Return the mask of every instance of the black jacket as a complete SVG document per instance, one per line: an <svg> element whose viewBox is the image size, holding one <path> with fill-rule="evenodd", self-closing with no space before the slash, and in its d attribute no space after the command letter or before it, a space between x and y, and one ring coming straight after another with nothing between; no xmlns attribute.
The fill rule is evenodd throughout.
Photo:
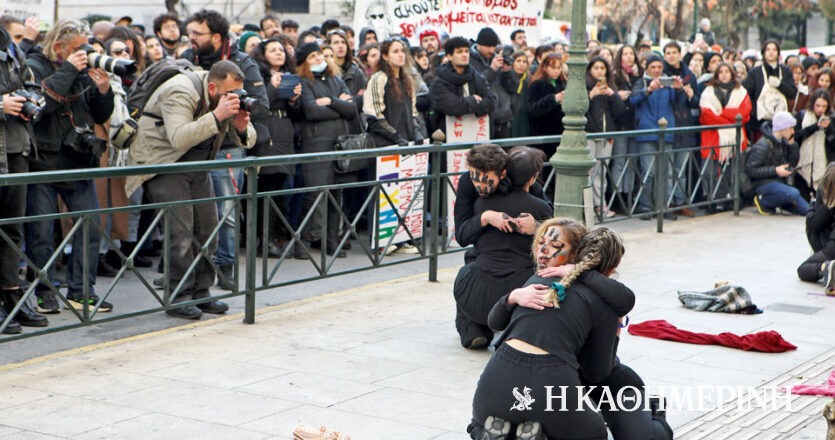
<svg viewBox="0 0 835 440"><path fill-rule="evenodd" d="M348 123L359 115L354 102L339 100L339 96L344 93L350 93L343 80L338 76L316 75L313 80L306 78L301 78L302 90L300 103L304 118L301 124L302 141L301 150L302 154L321 152L334 151L337 137L349 133ZM331 98L331 104L327 106L321 106L315 103L316 99L323 97ZM308 165L322 167L333 166L329 163L322 162Z"/></svg>
<svg viewBox="0 0 835 440"><path fill-rule="evenodd" d="M558 135L563 133L564 127L562 119L565 115L563 111L560 103L556 102L554 95L565 90L565 83L558 80L555 87L548 78L544 78L539 80L531 82L528 91L528 111L530 119L531 131L531 136L552 135Z"/></svg>
<svg viewBox="0 0 835 440"><path fill-rule="evenodd" d="M269 156L293 154L294 128L294 122L301 120L303 116L299 102L300 98L293 104L287 99L279 99L278 94L278 89L274 87L270 81L265 81L265 87L269 101L269 114L263 119L263 123L267 128L269 135L269 142L258 144L248 151L248 155L257 156ZM292 165L281 165L279 166L266 166L261 168L260 173L265 174L283 173L289 175L293 175L296 167ZM261 74L264 78L271 78L269 68L265 65L259 63Z"/></svg>
<svg viewBox="0 0 835 440"><path fill-rule="evenodd" d="M628 99L624 101L624 112L618 117L616 117L615 123L618 130L631 130L635 128L636 124L636 115L635 108ZM630 75L626 78L615 75L615 79L616 91L632 91L636 83L641 80L641 76L632 76Z"/></svg>
<svg viewBox="0 0 835 440"><path fill-rule="evenodd" d="M751 130L758 129L762 122L757 115L757 100L761 93L763 87L766 83L766 79L763 75L763 67L764 65L767 76L783 77L777 89L785 96L787 100L794 98L797 94L797 89L793 79L793 75L790 68L782 64L778 64L777 68L773 69L764 63L762 66L756 66L749 70L748 76L743 85L748 92L752 105L752 115L747 127Z"/></svg>
<svg viewBox="0 0 835 440"><path fill-rule="evenodd" d="M468 114L474 114L478 116L489 114L495 109L497 98L495 94L490 88L485 77L476 71L471 66L467 66L464 73L459 73L447 62L436 69L437 79L431 84L431 92L435 110L443 115L456 116L462 116ZM469 96L463 97L463 85L468 83ZM479 102L472 95L479 95L483 99Z"/></svg>
<svg viewBox="0 0 835 440"><path fill-rule="evenodd" d="M45 103L40 120L34 124L34 129L38 151L37 157L30 155L30 171L41 171L97 167L99 158L91 152L71 148L66 142L68 134L74 131L73 126L79 127L86 124L92 131L94 124L103 124L109 119L114 107L114 100L112 90L102 95L89 76L79 71L69 62L58 65L50 61L40 52L33 52L27 55L27 63L34 75L35 81L43 86ZM68 111L72 115L72 119L66 115Z"/></svg>
<svg viewBox="0 0 835 440"><path fill-rule="evenodd" d="M791 167L795 167L799 160L799 149L796 143L788 144L773 137L770 124L766 123L762 126L763 136L757 142L752 145L745 161L745 171L755 188L768 183L775 182L787 183L787 178L778 176L776 168L781 165L788 163Z"/></svg>
<svg viewBox="0 0 835 440"><path fill-rule="evenodd" d="M617 93L610 96L598 95L590 100L587 115L586 131L593 133L615 131L616 126L615 122L625 111L624 102ZM587 81L586 85L589 92L595 87L596 82L592 81Z"/></svg>
<svg viewBox="0 0 835 440"><path fill-rule="evenodd" d="M824 204L820 188L819 188L816 194L816 198L810 204L806 216L806 232L808 240L814 252L818 252L823 251L828 260L835 259L835 211Z"/></svg>
<svg viewBox="0 0 835 440"><path fill-rule="evenodd" d="M23 50L14 44L9 33L4 28L0 27L0 96L22 89L32 92L43 93L34 81L33 75L26 62ZM7 155L32 151L35 147L35 141L31 123L25 121L19 117L15 117L5 114L2 101L0 98L0 174L9 173Z"/></svg>
<svg viewBox="0 0 835 440"><path fill-rule="evenodd" d="M683 90L684 98L681 104L673 106L673 112L675 116L677 127L681 127L696 126L700 124L699 119L699 115L700 89L698 85L698 79L681 60L678 69L664 62L664 75L671 76L679 76L683 81L684 85L690 85L694 93L693 97L688 99ZM675 135L674 143L679 147L686 148L700 145L700 134L696 132L694 133L684 133Z"/></svg>

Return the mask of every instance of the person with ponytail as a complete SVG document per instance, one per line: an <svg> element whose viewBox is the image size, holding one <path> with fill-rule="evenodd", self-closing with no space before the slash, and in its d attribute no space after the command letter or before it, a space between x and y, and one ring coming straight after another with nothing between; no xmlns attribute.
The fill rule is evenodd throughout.
<svg viewBox="0 0 835 440"><path fill-rule="evenodd" d="M802 281L813 282L823 281L825 294L835 296L835 165L830 165L823 176L815 198L810 205L806 215L806 235L813 252L797 269L798 276Z"/></svg>
<svg viewBox="0 0 835 440"><path fill-rule="evenodd" d="M603 418L576 392L563 393L561 402L568 411L546 411L547 405L538 405L527 411L514 411L507 405L509 393L520 384L525 384L525 391L537 402L548 402L549 389L578 389L585 383L598 383L609 377L614 367L619 316L627 313L635 302L631 289L608 277L619 264L624 251L622 243L616 233L604 228L588 233L583 225L573 219L555 218L543 222L536 232L532 247L536 267L540 270L578 261L562 280L535 275L529 278L524 287L514 289L499 299L490 311L488 322L491 329L503 332L497 343L497 348L480 377L473 401L473 417L468 429L472 439L501 440L516 426L517 438L534 439L558 438L565 439L607 439L607 433Z"/></svg>
<svg viewBox="0 0 835 440"><path fill-rule="evenodd" d="M530 190L541 171L543 163L539 154L529 147L517 147L508 154L506 165L506 178L496 183L498 187L493 193L476 199L473 206L476 219L480 219L482 229L474 243L477 256L460 270L454 283L453 291L457 307L455 322L462 346L469 349L485 349L494 336L487 324L487 317L490 310L499 298L514 288L521 286L532 272L529 256L533 227L528 232L514 220L518 217L532 218L538 222L551 217L553 211L547 202L531 194ZM502 219L508 219L503 224L490 221L491 213ZM476 176L474 180L481 180L481 176Z"/></svg>

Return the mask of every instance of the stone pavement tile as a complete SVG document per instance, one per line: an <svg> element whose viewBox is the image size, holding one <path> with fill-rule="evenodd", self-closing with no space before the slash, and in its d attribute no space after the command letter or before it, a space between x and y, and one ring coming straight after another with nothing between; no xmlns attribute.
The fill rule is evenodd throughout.
<svg viewBox="0 0 835 440"><path fill-rule="evenodd" d="M446 346L454 346L460 344L460 339L454 327L454 322L449 318L444 320L429 320L401 325L387 330L385 333L387 339L392 339L421 342Z"/></svg>
<svg viewBox="0 0 835 440"><path fill-rule="evenodd" d="M621 332L620 341L618 345L618 355L622 357L626 354L639 355L649 355L655 357L676 361L681 361L693 357L698 357L698 354L707 350L708 346L693 344L687 344L661 340L632 335L627 332ZM630 316L632 322L641 322L641 320Z"/></svg>
<svg viewBox="0 0 835 440"><path fill-rule="evenodd" d="M16 433L21 432L21 430L16 428L11 427L2 425L0 425L0 438Z"/></svg>
<svg viewBox="0 0 835 440"><path fill-rule="evenodd" d="M47 440L64 439L68 437L61 437L43 434L38 432L30 431L21 431L1 438L4 440Z"/></svg>
<svg viewBox="0 0 835 440"><path fill-rule="evenodd" d="M167 384L108 399L112 403L169 415L194 419L233 426L297 406L298 403L264 396L181 382L172 381Z"/></svg>
<svg viewBox="0 0 835 440"><path fill-rule="evenodd" d="M205 360L190 362L171 367L166 367L150 371L145 375L180 382L184 382L221 388L232 389L253 383L291 373L291 370L275 368L259 365L222 359L214 359L209 363Z"/></svg>
<svg viewBox="0 0 835 440"><path fill-rule="evenodd" d="M352 349L347 352L368 356L405 362L418 365L453 371L464 372L471 369L479 368L483 369L490 355L486 350L474 351L464 349L458 344L447 346L417 342L406 344L396 340L386 340Z"/></svg>
<svg viewBox="0 0 835 440"><path fill-rule="evenodd" d="M470 440L471 438L468 434L462 433L458 433L448 432L433 438L430 440Z"/></svg>
<svg viewBox="0 0 835 440"><path fill-rule="evenodd" d="M815 419L798 431L785 439L787 440L821 440L826 438L827 428L827 423L823 417Z"/></svg>
<svg viewBox="0 0 835 440"><path fill-rule="evenodd" d="M643 375L684 386L711 385L748 386L759 386L771 377L756 373L746 373L713 366L694 366L690 361L676 361L647 356L642 356L631 361L629 366Z"/></svg>
<svg viewBox="0 0 835 440"><path fill-rule="evenodd" d="M312 348L295 348L284 353L259 359L251 362L254 364L296 371L366 383L373 383L414 370L419 367L411 364L335 351L324 350Z"/></svg>
<svg viewBox="0 0 835 440"><path fill-rule="evenodd" d="M423 425L421 420L416 419L409 423L403 423L384 418L388 404L379 401L376 416L369 416L347 412L331 408L324 408L306 405L256 420L239 426L240 428L269 433L281 439L290 438L293 430L300 424L312 426L325 426L330 429L347 433L352 439L363 440L390 440L394 439L413 440L424 440L433 439L445 431Z"/></svg>
<svg viewBox="0 0 835 440"><path fill-rule="evenodd" d="M68 437L145 414L144 410L73 397L56 395L51 395L32 404L26 404L4 409L2 413L3 423L12 427L39 432L44 434Z"/></svg>
<svg viewBox="0 0 835 440"><path fill-rule="evenodd" d="M338 322L338 324L328 324L323 322L311 323L307 326L299 329L282 330L275 326L278 340L293 341L297 346L336 351L342 351L380 341L386 338L386 331L371 332L371 334L343 329L343 325L347 323L345 318L329 314L324 314L328 321ZM361 315L350 318L353 320L362 321Z"/></svg>
<svg viewBox="0 0 835 440"><path fill-rule="evenodd" d="M14 406L31 404L31 402L37 401L49 397L49 393L26 387L24 382L18 377L12 377L8 376L0 380L0 410ZM0 422L6 421L0 417Z"/></svg>
<svg viewBox="0 0 835 440"><path fill-rule="evenodd" d="M35 377L28 378L19 383L25 387L43 391L92 400L102 400L166 383L164 380L128 372L97 368L86 368L83 363L67 362L62 362L62 367L57 369L51 369ZM81 386L77 381L80 368L84 370L85 380Z"/></svg>
<svg viewBox="0 0 835 440"><path fill-rule="evenodd" d="M334 406L334 409L371 416L382 416L386 418L406 423L418 423L422 425L449 431L464 432L472 417L472 399L455 399L435 394L421 393L396 389L387 388L352 399ZM385 405L381 407L383 401Z"/></svg>
<svg viewBox="0 0 835 440"><path fill-rule="evenodd" d="M239 388L237 390L259 395L279 397L290 401L302 403L328 407L347 400L379 390L380 387L360 382L337 379L331 377L300 372L296 372L282 376L255 383Z"/></svg>
<svg viewBox="0 0 835 440"><path fill-rule="evenodd" d="M272 337L264 337L260 335L253 335L253 330L247 325L242 325L236 322L230 322L217 325L218 329L211 329L212 332L220 330L225 333L203 333L202 330L209 330L209 328L201 328L199 333L195 333L191 340L181 344L177 348L188 355L188 362L197 361L208 358L247 362L281 352L287 347L280 339ZM200 343L199 339L201 336L212 343Z"/></svg>
<svg viewBox="0 0 835 440"><path fill-rule="evenodd" d="M187 439L216 440L235 439L245 440L252 439L264 439L270 437L269 434L250 431L232 427L155 413L151 413L91 431L74 437L77 440L130 440L138 438L144 438L158 440L172 440Z"/></svg>
<svg viewBox="0 0 835 440"><path fill-rule="evenodd" d="M830 346L803 344L803 350L797 350L780 353L767 353L738 350L725 347L713 346L705 346L704 350L685 359L693 364L707 366L714 366L721 365L731 370L761 374L770 378L789 371L799 364L804 362L811 355L818 354L832 348Z"/></svg>
<svg viewBox="0 0 835 440"><path fill-rule="evenodd" d="M377 382L374 384L390 388L439 395L465 401L471 401L476 389L480 373L472 374L449 372L442 372L429 368L424 367L413 371Z"/></svg>

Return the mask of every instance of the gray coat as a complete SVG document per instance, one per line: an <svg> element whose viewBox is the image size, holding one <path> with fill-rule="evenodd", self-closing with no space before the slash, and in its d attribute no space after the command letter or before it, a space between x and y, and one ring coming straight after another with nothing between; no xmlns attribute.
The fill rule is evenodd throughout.
<svg viewBox="0 0 835 440"><path fill-rule="evenodd" d="M25 89L41 93L40 87L35 86L33 74L27 65L22 50L14 44L5 28L0 27L0 95L7 94L24 87L24 81L29 83ZM35 148L31 124L19 118L6 115L3 108L2 100L0 100L0 174L8 173L8 165L7 154L22 153L27 152Z"/></svg>

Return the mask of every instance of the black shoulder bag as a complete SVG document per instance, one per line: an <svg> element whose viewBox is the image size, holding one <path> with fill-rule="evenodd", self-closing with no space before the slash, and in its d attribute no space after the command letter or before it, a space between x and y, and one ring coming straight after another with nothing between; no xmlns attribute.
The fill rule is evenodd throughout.
<svg viewBox="0 0 835 440"><path fill-rule="evenodd" d="M358 120L361 130L361 134L348 134L337 137L336 151L343 152L375 148L375 143L372 137L366 131L364 121L361 119L359 110L356 108L356 104L352 104L355 108ZM334 161L335 170L337 174L344 174L353 173L363 169L368 168L371 164L371 158L352 159L348 158L344 158ZM343 120L346 126L346 131L350 131L347 121Z"/></svg>

